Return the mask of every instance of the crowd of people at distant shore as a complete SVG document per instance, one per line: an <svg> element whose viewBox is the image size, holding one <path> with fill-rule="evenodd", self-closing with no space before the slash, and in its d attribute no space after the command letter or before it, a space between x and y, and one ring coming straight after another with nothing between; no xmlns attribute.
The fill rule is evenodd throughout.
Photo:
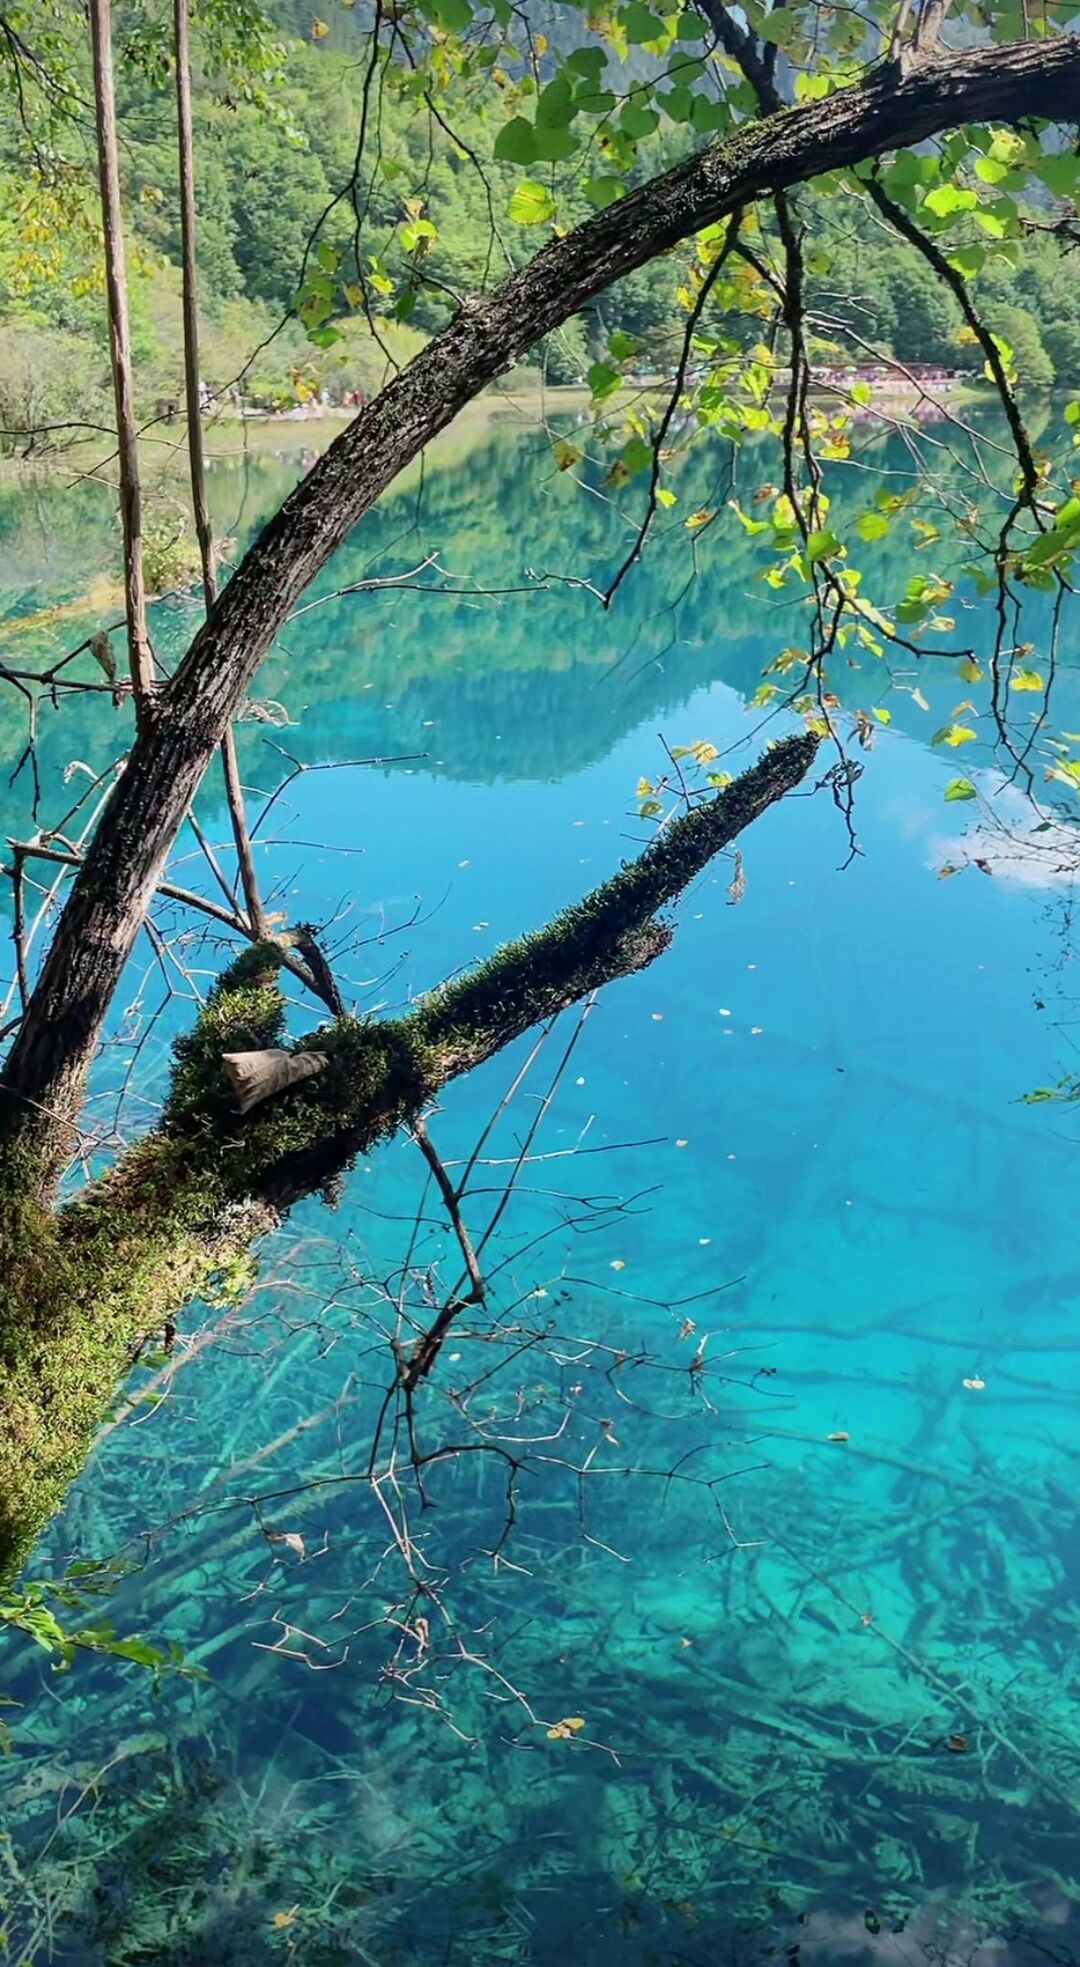
<svg viewBox="0 0 1080 1967"><path fill-rule="evenodd" d="M308 420L355 412L368 402L368 393L361 387L335 389L325 386L288 405L268 404L250 400L236 384L217 390L201 378L198 385L200 409L205 415L228 416L250 419ZM172 423L182 414L183 406L179 398L163 398L157 403L157 415L163 422Z"/></svg>

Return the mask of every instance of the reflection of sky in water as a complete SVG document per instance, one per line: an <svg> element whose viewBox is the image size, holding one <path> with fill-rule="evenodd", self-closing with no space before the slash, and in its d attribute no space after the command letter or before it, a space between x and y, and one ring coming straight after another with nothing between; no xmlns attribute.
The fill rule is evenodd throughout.
<svg viewBox="0 0 1080 1967"><path fill-rule="evenodd" d="M1076 1405L1080 1274L1069 1203L1077 1167L1072 1111L1018 1103L1071 1063L1060 899L1038 875L936 877L942 862L995 856L941 797L958 765L927 748L958 692L941 664L922 681L930 714L900 704L857 789L862 858L840 873L845 837L827 793L787 801L745 840L747 896L731 909L722 863L683 902L674 949L650 972L609 989L584 1031L510 1221L498 1301L558 1330L491 1381L506 1435L561 1433L521 1474L511 1568L490 1558L505 1521L506 1471L475 1455L432 1472L432 1510L416 1520L426 1562L449 1571L455 1633L435 1681L455 1728L389 1696L387 1630L369 1626L400 1589L385 1524L367 1487L342 1483L294 1497L296 1482L361 1470L387 1364L372 1344L370 1280L398 1263L423 1172L403 1143L358 1170L336 1217L310 1204L267 1260L272 1281L226 1338L176 1375L169 1400L111 1433L52 1540L52 1555L94 1553L183 1514L117 1596L117 1623L180 1638L212 1678L152 1691L117 1668L87 1667L43 1698L32 1662L7 1687L35 1702L6 1776L11 1831L39 1892L52 1865L85 1865L60 1960L127 1961L757 1961L769 1945L803 1962L961 1960L987 1967L1078 1955ZM668 741L743 742L769 624L739 634L702 589L662 670L603 681L591 638L616 636L583 599L559 596L555 642L543 597L474 610L475 671L457 609L411 597L390 614L407 684L392 692L384 643L377 689L348 692L352 614L316 610L267 682L299 727L269 735L307 762L426 750L413 768L308 773L295 781L267 824L267 863L293 919L330 917L344 902L367 934L425 907L423 926L347 959L346 983L392 1005L543 918L611 870L639 828L626 817L634 784ZM509 1079L506 1058L451 1091L432 1129L445 1156L460 1159ZM448 1393L489 1357L464 1335L421 1422L430 1445L462 1437ZM120 1744L88 1829L50 1827ZM511 1155L533 1110L528 1092L488 1146L492 1162ZM279 767L256 730L245 733L247 777L270 786ZM269 1494L262 1525L304 1539L304 1554L268 1541L236 1495ZM592 1748L546 1736L551 1721L581 1715ZM38 1794L28 1772L46 1746L64 1776ZM489 1658L505 1681L449 1656L463 1647ZM565 1465L592 1453L586 1497ZM418 1246L426 1263L444 1249L434 1226Z"/></svg>

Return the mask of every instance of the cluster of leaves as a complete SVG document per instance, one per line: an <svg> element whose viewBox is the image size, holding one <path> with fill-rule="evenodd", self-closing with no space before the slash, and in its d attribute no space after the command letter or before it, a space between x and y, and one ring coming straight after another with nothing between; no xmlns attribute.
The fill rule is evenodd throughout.
<svg viewBox="0 0 1080 1967"><path fill-rule="evenodd" d="M55 1671L68 1671L81 1652L102 1655L135 1664L152 1672L155 1677L167 1671L195 1674L198 1670L187 1666L182 1649L175 1642L164 1647L138 1635L120 1636L108 1619L97 1618L88 1623L68 1624L61 1615L74 1614L82 1621L101 1597L114 1589L122 1573L115 1565L88 1562L73 1564L60 1580L36 1579L7 1593L0 1604L0 1628L24 1634L50 1656Z"/></svg>

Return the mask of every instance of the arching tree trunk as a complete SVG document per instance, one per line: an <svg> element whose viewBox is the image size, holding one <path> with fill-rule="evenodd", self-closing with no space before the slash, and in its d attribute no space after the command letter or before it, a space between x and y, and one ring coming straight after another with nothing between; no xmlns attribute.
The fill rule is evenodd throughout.
<svg viewBox="0 0 1080 1967"><path fill-rule="evenodd" d="M652 181L549 246L491 297L466 303L452 324L410 363L335 442L257 540L212 611L171 685L146 719L74 887L3 1076L0 1130L25 1179L47 1188L66 1151L105 1016L183 816L257 668L301 593L380 494L459 410L533 344L622 277L666 249L748 202L970 121L1075 118L1080 94L1080 39L1064 37L951 57L902 79L895 66L817 103L776 113Z"/></svg>

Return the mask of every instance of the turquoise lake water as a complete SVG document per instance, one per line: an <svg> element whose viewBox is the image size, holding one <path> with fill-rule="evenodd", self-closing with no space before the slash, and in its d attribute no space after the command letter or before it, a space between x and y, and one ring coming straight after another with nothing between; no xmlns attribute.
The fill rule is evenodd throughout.
<svg viewBox="0 0 1080 1967"><path fill-rule="evenodd" d="M731 860L719 862L680 905L674 948L651 969L606 991L583 1025L568 1013L483 1146L464 1208L480 1234L554 1079L526 1165L488 1247L490 1303L462 1323L416 1415L421 1452L436 1453L418 1494L404 1440L367 1481L397 1299L419 1309L457 1282L452 1245L415 1145L399 1140L356 1169L335 1212L307 1203L266 1252L259 1286L240 1309L193 1308L169 1363L143 1366L32 1570L115 1556L131 1565L109 1598L117 1627L181 1643L202 1681L88 1661L58 1679L42 1654L10 1646L0 1661L14 1750L0 1770L0 1890L9 1960L93 1967L194 1963L516 1963L1029 1962L1080 1958L1080 1540L1077 1523L1080 1260L1074 1229L1080 1119L1071 1106L1022 1103L1076 1063L1069 859L975 746L964 754L992 808L944 803L958 761L929 744L964 692L946 662L909 659L838 685L853 706L890 708L856 790L857 859L828 790L790 798L744 837L746 897L730 907ZM241 727L245 780L268 794L300 764L259 831L264 879L292 920L324 922L347 998L389 1010L575 899L646 837L632 794L669 745L710 739L737 770L779 729L748 703L790 626L769 610L750 545L718 533L691 584L683 534L672 532L606 615L579 589L455 597L402 591L327 601L291 624L258 686L273 719ZM527 585L532 572L602 574L626 538L613 509L534 469L532 440L508 429L361 528L317 593L427 559L484 587ZM141 951L97 1086L94 1117L134 1130L162 1096L170 1038L223 958L189 918L162 914L185 931L185 972ZM105 506L91 486L73 512L48 488L2 505L0 551L10 622L80 592L81 570L112 551ZM110 708L47 713L41 743L43 816L72 803L71 761L99 770L116 745ZM430 1129L445 1160L461 1166L527 1056L527 1044L450 1090ZM303 467L290 456L215 467L217 525L240 540ZM1068 625L1056 677L1058 724L1080 723ZM178 650L194 614L179 603L159 612L159 645ZM34 655L72 640L68 622L21 631ZM23 779L3 792L5 830L28 826ZM965 639L987 637L985 605L960 597ZM191 839L178 849L176 880L205 885ZM225 814L211 789L203 819L224 842Z"/></svg>

